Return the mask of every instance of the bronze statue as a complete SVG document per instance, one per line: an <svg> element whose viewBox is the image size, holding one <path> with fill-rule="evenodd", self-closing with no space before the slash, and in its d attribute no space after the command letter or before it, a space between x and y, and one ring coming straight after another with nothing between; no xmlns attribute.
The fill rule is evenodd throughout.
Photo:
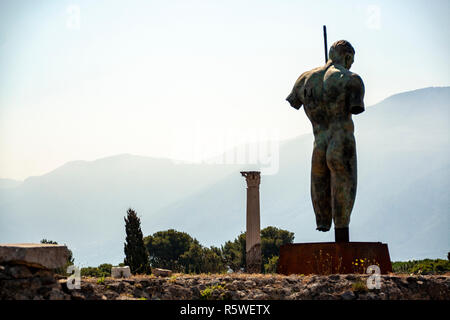
<svg viewBox="0 0 450 320"><path fill-rule="evenodd" d="M354 134L354 125L352 119L352 114L358 114L364 111L364 85L362 79L356 74L349 71L354 59L355 52L349 41L341 40L334 43L329 50L329 59L324 66L303 73L297 80L291 93L286 99L295 110L304 105L305 112L312 124L315 140L312 158L311 181L311 196L316 217L317 231L329 231L333 220L335 228L335 237L337 242L348 242L350 215L355 201L357 182L357 169L356 148Z"/></svg>

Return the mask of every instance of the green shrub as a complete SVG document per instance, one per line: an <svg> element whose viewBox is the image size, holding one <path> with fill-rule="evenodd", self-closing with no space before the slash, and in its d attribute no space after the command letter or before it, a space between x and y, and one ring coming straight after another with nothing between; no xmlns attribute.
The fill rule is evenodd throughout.
<svg viewBox="0 0 450 320"><path fill-rule="evenodd" d="M420 274L442 274L450 271L450 261L441 259L426 259L422 260L415 260L404 262L393 262L392 264L393 272L397 273Z"/></svg>
<svg viewBox="0 0 450 320"><path fill-rule="evenodd" d="M81 268L81 276L92 277L101 278L110 277L111 275L111 271L112 265L110 264L102 264L97 267L89 267Z"/></svg>
<svg viewBox="0 0 450 320"><path fill-rule="evenodd" d="M275 273L277 272L277 268L278 264L279 256L273 256L267 261L269 262L264 265L264 272L267 273Z"/></svg>
<svg viewBox="0 0 450 320"><path fill-rule="evenodd" d="M293 243L294 233L271 226L269 226L261 230L261 253L262 257L261 272L266 272L266 265L269 265L269 269L271 273L276 272L276 266L273 265L275 261L269 262L274 256L278 257L281 246L286 244ZM246 233L241 233L233 242L228 240L222 248L223 256L226 265L230 266L232 270L237 271L246 267Z"/></svg>
<svg viewBox="0 0 450 320"><path fill-rule="evenodd" d="M213 285L215 286L210 286L201 291L200 292L200 299L203 300L211 300L214 291L218 291L218 292L222 297L222 295L225 290L223 286L221 285Z"/></svg>
<svg viewBox="0 0 450 320"><path fill-rule="evenodd" d="M352 284L352 290L355 292L367 292L368 290L366 283L360 280L358 280Z"/></svg>

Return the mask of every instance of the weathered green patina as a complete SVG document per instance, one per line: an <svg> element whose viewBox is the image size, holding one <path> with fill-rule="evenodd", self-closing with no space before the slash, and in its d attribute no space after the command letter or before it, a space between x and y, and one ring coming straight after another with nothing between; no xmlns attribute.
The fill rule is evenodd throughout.
<svg viewBox="0 0 450 320"><path fill-rule="evenodd" d="M354 125L352 119L352 114L358 114L364 111L364 85L362 79L355 73L349 71L354 59L355 52L350 43L344 40L339 40L332 45L329 52L329 59L325 65L303 73L297 80L291 93L286 99L295 109L299 109L303 105L307 116L312 124L315 139L312 159L311 182L311 192L313 205L316 217L317 231L329 231L333 220L336 231L336 240L348 241L348 230L351 214L356 196L357 178L357 170L356 147L354 135Z"/></svg>

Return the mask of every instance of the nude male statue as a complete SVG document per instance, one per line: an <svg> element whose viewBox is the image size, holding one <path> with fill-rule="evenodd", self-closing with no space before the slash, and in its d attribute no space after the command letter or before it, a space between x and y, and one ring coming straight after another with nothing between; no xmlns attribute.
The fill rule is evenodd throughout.
<svg viewBox="0 0 450 320"><path fill-rule="evenodd" d="M364 85L362 79L356 74L349 71L354 59L355 52L350 43L344 40L334 42L329 51L329 59L325 65L303 73L297 80L291 93L286 99L294 109L299 109L303 105L307 116L312 124L315 139L312 158L311 181L311 196L316 217L317 231L329 231L333 220L335 228L335 236L336 242L348 242L350 216L356 196L357 178L357 169L356 148L354 134L354 125L352 119L352 114L358 114L364 111Z"/></svg>

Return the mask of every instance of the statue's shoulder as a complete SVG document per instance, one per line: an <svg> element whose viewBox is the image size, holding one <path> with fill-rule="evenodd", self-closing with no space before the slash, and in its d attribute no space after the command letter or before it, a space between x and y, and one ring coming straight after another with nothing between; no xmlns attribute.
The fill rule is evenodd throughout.
<svg viewBox="0 0 450 320"><path fill-rule="evenodd" d="M302 73L298 78L296 82L297 83L303 83L309 79L310 78L317 76L323 75L326 69L324 66L321 66L308 71Z"/></svg>
<svg viewBox="0 0 450 320"><path fill-rule="evenodd" d="M318 67L311 70L303 73L300 77L304 78L306 80L313 78L319 77L323 77L324 73L326 72L327 68L326 66L320 66L322 67Z"/></svg>
<svg viewBox="0 0 450 320"><path fill-rule="evenodd" d="M327 66L322 66L313 69L302 74L297 81L297 87L300 88L300 87L305 91L309 91L313 89L311 88L315 88L322 87L322 83L324 76L324 75L327 70Z"/></svg>
<svg viewBox="0 0 450 320"><path fill-rule="evenodd" d="M342 85L346 85L357 86L365 87L361 77L357 74L339 65L331 65L327 70L324 76L324 81L328 83L328 86L336 81Z"/></svg>
<svg viewBox="0 0 450 320"><path fill-rule="evenodd" d="M308 78L310 78L313 73L315 69L308 71L302 73L298 78L295 83L295 87L297 87L297 88L303 85L305 85L304 84Z"/></svg>
<svg viewBox="0 0 450 320"><path fill-rule="evenodd" d="M305 94L307 95L311 93L312 87L314 87L322 81L324 72L326 71L326 66L321 66L323 67L318 67L311 70L305 72L300 75L296 81L292 90L288 97L285 99L296 109L298 109L306 102L307 98Z"/></svg>
<svg viewBox="0 0 450 320"><path fill-rule="evenodd" d="M364 88L364 84L362 79L358 74L351 72L350 79L349 78L349 83L353 86L360 87Z"/></svg>

